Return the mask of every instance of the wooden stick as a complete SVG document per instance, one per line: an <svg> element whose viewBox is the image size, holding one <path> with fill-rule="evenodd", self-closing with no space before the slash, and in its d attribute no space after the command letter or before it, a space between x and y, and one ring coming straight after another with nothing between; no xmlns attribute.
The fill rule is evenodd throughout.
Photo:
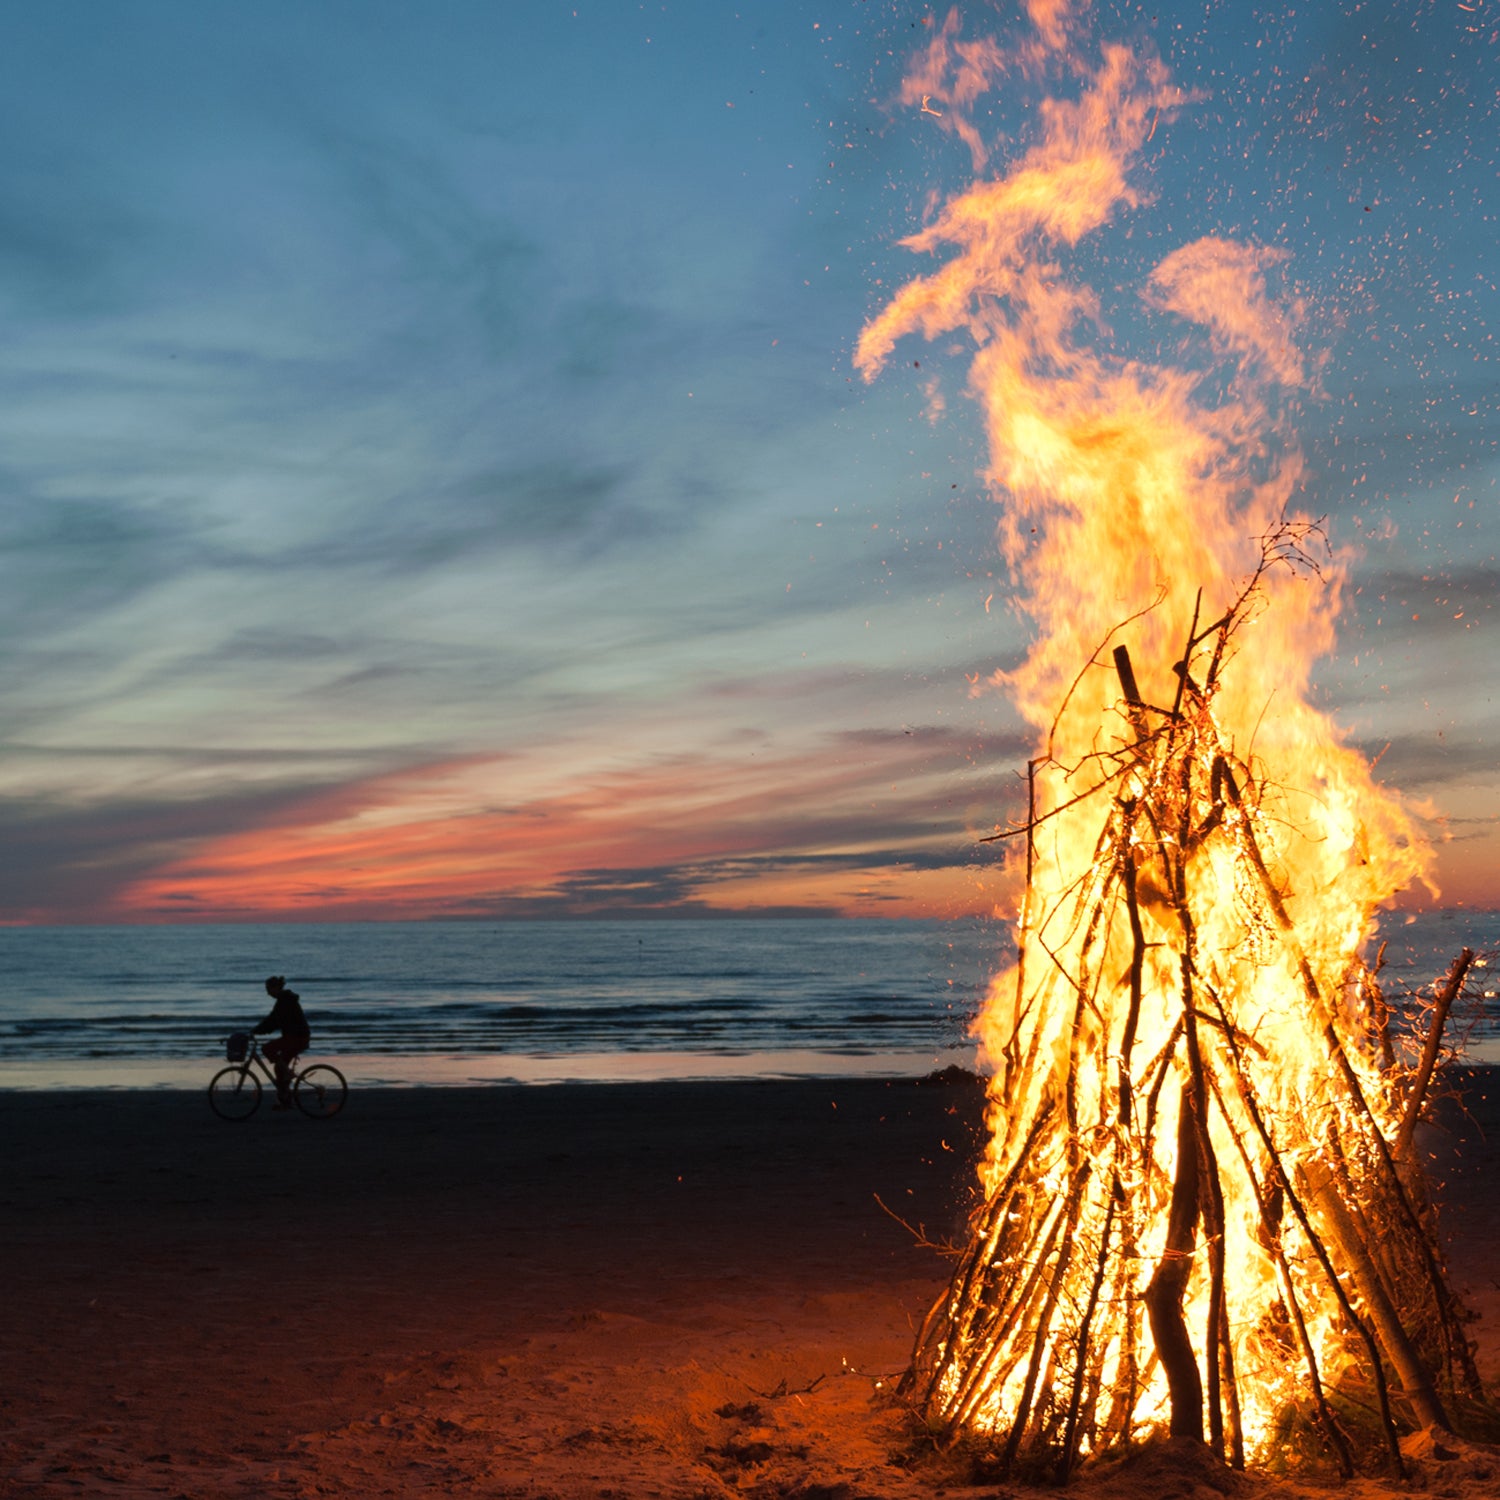
<svg viewBox="0 0 1500 1500"><path fill-rule="evenodd" d="M1389 1019L1389 1008L1377 976L1384 965L1386 942L1382 941L1377 953L1373 970L1368 968L1363 971L1361 986L1370 1007L1372 1029L1375 1033L1381 1056L1383 1070L1388 1074L1395 1071L1396 1061L1390 1034Z"/></svg>
<svg viewBox="0 0 1500 1500"><path fill-rule="evenodd" d="M1318 1204L1326 1234L1339 1251L1420 1426L1448 1428L1449 1422L1429 1375L1408 1338L1377 1267L1366 1250L1340 1196L1337 1182L1326 1163L1315 1159L1304 1163L1302 1169L1314 1201Z"/></svg>
<svg viewBox="0 0 1500 1500"><path fill-rule="evenodd" d="M1026 882L1023 894L1017 960L1015 1015L1018 1027L1024 1002L1027 951L1030 945L1031 904L1034 890L1036 784L1037 758L1032 758L1027 763L1028 806L1026 850ZM1016 1030L1014 1026L1006 1047L1006 1066L1008 1075L1015 1061Z"/></svg>
<svg viewBox="0 0 1500 1500"><path fill-rule="evenodd" d="M1184 649L1183 656L1176 669L1178 680L1172 711L1172 719L1176 721L1180 717L1182 700L1185 688L1190 681L1191 661L1196 642L1196 632L1202 604L1202 590L1200 586L1196 594L1187 643Z"/></svg>
<svg viewBox="0 0 1500 1500"><path fill-rule="evenodd" d="M1150 747L1151 729L1147 719L1147 705L1140 692L1135 676L1128 648L1122 644L1113 649L1113 659L1127 705L1127 716L1137 736L1137 751L1142 752Z"/></svg>
<svg viewBox="0 0 1500 1500"><path fill-rule="evenodd" d="M978 1218L973 1237L947 1294L934 1308L946 1306L944 1339L922 1400L929 1400L971 1335L973 1321L979 1311L979 1300L974 1293L974 1282L988 1271L1007 1223L1007 1213L1016 1194L1023 1169L1028 1165L1039 1136L1051 1121L1053 1106L1049 1100L1038 1109L1007 1176L989 1198ZM932 1347L925 1332L916 1343L919 1353ZM916 1369L915 1361L910 1373L914 1382ZM902 1386L909 1384L904 1376Z"/></svg>
<svg viewBox="0 0 1500 1500"><path fill-rule="evenodd" d="M1068 1204L1058 1203L1053 1213L1048 1216L1048 1229L1026 1278L1009 1302L1003 1325L986 1331L986 1336L977 1341L987 1352L977 1365L969 1370L947 1403L947 1418L950 1431L960 1430L986 1395L994 1368L1007 1351L1010 1341L1009 1336L1019 1314L1028 1308L1045 1274L1063 1227ZM1056 1276L1051 1281L1056 1286Z"/></svg>
<svg viewBox="0 0 1500 1500"><path fill-rule="evenodd" d="M1024 1316L1030 1298L1044 1273L1062 1222L1063 1204L1054 1200L1032 1221L1037 1227L1034 1234L1022 1229L1004 1256L997 1254L975 1263L973 1280L966 1289L948 1354L949 1359L976 1346L989 1349L986 1364L995 1363L1018 1320ZM978 1378L972 1370L962 1378L948 1406L953 1409L972 1380ZM940 1383L943 1372L940 1368L932 1381L935 1389ZM1020 1277L1020 1266L1029 1265L1024 1281Z"/></svg>
<svg viewBox="0 0 1500 1500"><path fill-rule="evenodd" d="M1221 1378L1226 1397L1230 1444L1229 1460L1232 1468L1243 1471L1246 1461L1243 1427L1230 1329L1227 1297L1220 1297L1221 1328L1220 1335L1220 1346L1223 1369Z"/></svg>
<svg viewBox="0 0 1500 1500"><path fill-rule="evenodd" d="M1113 658L1116 669L1126 700L1133 708L1143 709L1145 704L1138 687L1128 649L1125 645L1121 644L1113 649Z"/></svg>
<svg viewBox="0 0 1500 1500"><path fill-rule="evenodd" d="M1465 946L1451 965L1446 980L1436 996L1423 1055L1406 1101L1405 1113L1397 1134L1396 1144L1397 1152L1404 1155L1410 1152L1415 1131L1439 1052L1442 1032L1450 1010L1460 991L1475 957L1474 951Z"/></svg>
<svg viewBox="0 0 1500 1500"><path fill-rule="evenodd" d="M1136 880L1137 872L1129 835L1133 822L1130 804L1122 804L1126 809L1125 834L1120 847L1120 864L1132 945L1128 977L1130 998L1121 1042L1118 1069L1118 1121L1126 1130L1131 1126L1133 1101L1130 1065L1143 996L1143 972L1146 944L1139 909Z"/></svg>
<svg viewBox="0 0 1500 1500"><path fill-rule="evenodd" d="M1181 1306L1192 1267L1192 1256L1200 1205L1200 1174L1199 1125L1190 1088L1185 1082L1180 1094L1177 1145L1177 1159L1164 1251L1148 1286L1144 1298L1153 1340L1167 1378L1171 1407L1169 1430L1172 1437L1203 1438L1203 1385Z"/></svg>
<svg viewBox="0 0 1500 1500"><path fill-rule="evenodd" d="M1198 1030L1195 985L1197 939L1196 926L1188 900L1185 859L1182 851L1186 848L1191 816L1193 755L1182 757L1181 813L1175 845L1160 844L1160 848L1174 850L1167 862L1182 940L1180 960L1180 989L1193 1112L1196 1120L1200 1175L1204 1190L1200 1195L1200 1213L1210 1266L1210 1294L1205 1353L1210 1445L1221 1458L1224 1453L1224 1441L1221 1345L1226 1315L1225 1260L1225 1208L1218 1166L1208 1126L1208 1094Z"/></svg>
<svg viewBox="0 0 1500 1500"><path fill-rule="evenodd" d="M1117 1174L1113 1182L1101 1235L1094 1276L1076 1342L1076 1365L1072 1391L1064 1429L1061 1453L1056 1472L1056 1483L1065 1484L1076 1455L1077 1426L1086 1373L1092 1324L1107 1270L1111 1231L1114 1220L1117 1201L1121 1195L1120 1181Z"/></svg>
<svg viewBox="0 0 1500 1500"><path fill-rule="evenodd" d="M1008 1439L1002 1457L1002 1470L1008 1471L1013 1464L1031 1416L1031 1409L1041 1368L1047 1352L1047 1337L1074 1246L1074 1234L1082 1192L1093 1165L1085 1160L1070 1188L1067 1231L1063 1235L1056 1268L1050 1279L1042 1309L1036 1325L1026 1378Z"/></svg>
<svg viewBox="0 0 1500 1500"><path fill-rule="evenodd" d="M1221 1348L1226 1313L1225 1210L1218 1165L1208 1128L1207 1093L1197 1031L1189 1008L1185 1030L1195 1115L1199 1123L1198 1138L1200 1174L1204 1189L1200 1196L1200 1211L1210 1267L1210 1295L1204 1360L1208 1385L1209 1442L1217 1455L1224 1455L1224 1441ZM1191 984L1189 957L1184 953L1184 986Z"/></svg>

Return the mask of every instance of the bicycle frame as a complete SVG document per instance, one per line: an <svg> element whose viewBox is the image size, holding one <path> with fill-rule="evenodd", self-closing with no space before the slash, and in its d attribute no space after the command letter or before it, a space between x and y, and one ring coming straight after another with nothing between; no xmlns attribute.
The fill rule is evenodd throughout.
<svg viewBox="0 0 1500 1500"><path fill-rule="evenodd" d="M246 1056L241 1063L233 1065L249 1069L252 1064L256 1065L262 1077L274 1087L275 1083L275 1074L274 1065L262 1055L258 1038L252 1034ZM289 1086L294 1084L300 1070L297 1065L297 1058L293 1058L288 1081Z"/></svg>
<svg viewBox="0 0 1500 1500"><path fill-rule="evenodd" d="M244 1058L229 1063L215 1074L209 1085L209 1102L215 1113L224 1119L243 1120L254 1114L259 1105L264 1082L276 1087L274 1064L262 1054L258 1041L253 1034L248 1034ZM292 1059L288 1087L292 1100L302 1114L321 1119L332 1118L342 1110L348 1092L347 1081L339 1070L329 1062L317 1062L299 1067L299 1054Z"/></svg>

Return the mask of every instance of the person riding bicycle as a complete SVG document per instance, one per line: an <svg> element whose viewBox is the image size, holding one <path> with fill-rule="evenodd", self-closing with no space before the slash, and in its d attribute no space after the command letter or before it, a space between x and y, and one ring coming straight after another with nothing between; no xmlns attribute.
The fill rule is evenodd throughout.
<svg viewBox="0 0 1500 1500"><path fill-rule="evenodd" d="M273 1009L263 1021L253 1029L256 1034L279 1030L280 1036L264 1044L263 1054L274 1066L278 1101L277 1108L288 1108L291 1103L290 1087L292 1070L292 1060L310 1045L310 1030L297 993L287 987L284 976L273 976L266 979L264 988L274 1001Z"/></svg>

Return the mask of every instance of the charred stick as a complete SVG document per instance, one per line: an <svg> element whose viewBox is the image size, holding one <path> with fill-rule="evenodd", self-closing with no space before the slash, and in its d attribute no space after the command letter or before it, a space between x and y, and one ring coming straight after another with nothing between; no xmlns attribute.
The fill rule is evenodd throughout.
<svg viewBox="0 0 1500 1500"><path fill-rule="evenodd" d="M1117 1174L1113 1182L1100 1239L1094 1275L1077 1339L1076 1366L1059 1461L1056 1473L1056 1482L1062 1484L1066 1482L1076 1455L1076 1435L1086 1374L1092 1324L1107 1271L1110 1240L1117 1202L1121 1195L1120 1181Z"/></svg>
<svg viewBox="0 0 1500 1500"><path fill-rule="evenodd" d="M1205 679L1205 688L1211 691L1216 684L1230 638L1239 620L1240 607L1238 603L1224 615L1213 629L1217 637Z"/></svg>
<svg viewBox="0 0 1500 1500"><path fill-rule="evenodd" d="M1207 1125L1208 1105L1205 1077L1193 1013L1189 1007L1185 1031L1195 1112L1198 1123L1198 1145L1203 1188L1200 1210L1209 1257L1210 1293L1205 1358L1208 1381L1208 1406L1211 1447L1222 1456L1224 1452L1223 1397L1221 1382L1221 1350L1228 1349L1223 1340L1226 1310L1225 1221L1224 1200L1217 1159ZM1183 955L1184 988L1190 990L1192 978L1187 954Z"/></svg>
<svg viewBox="0 0 1500 1500"><path fill-rule="evenodd" d="M1205 1148L1205 1174L1211 1186L1212 1225L1208 1227L1212 1274L1210 1318L1216 1318L1219 1388L1226 1404L1229 1427L1229 1457L1232 1468L1242 1469L1245 1463L1244 1438L1229 1321L1225 1258L1227 1226L1221 1175L1209 1132L1205 1125L1201 1135ZM1244 1152L1235 1124L1227 1115L1212 1072L1204 1065L1195 1034L1193 1039L1198 1091L1203 1101L1201 1118L1207 1122L1209 1096L1217 1104L1223 1120L1243 1158ZM1195 1006L1190 1015L1217 1024L1206 1012L1199 1012ZM1216 1005L1219 997L1208 987ZM1246 1158L1246 1175L1252 1175Z"/></svg>
<svg viewBox="0 0 1500 1500"><path fill-rule="evenodd" d="M1229 1456L1231 1467L1243 1471L1246 1462L1243 1428L1230 1328L1227 1297L1221 1294L1219 1302L1220 1316L1220 1348L1222 1365L1221 1380L1226 1399L1229 1428Z"/></svg>
<svg viewBox="0 0 1500 1500"><path fill-rule="evenodd" d="M1106 1429L1114 1429L1117 1415L1127 1438L1139 1390L1138 1330L1139 1326L1139 1292L1136 1268L1138 1257L1136 1206L1130 1193L1122 1191L1118 1215L1120 1249L1115 1262L1115 1300L1124 1308L1121 1347L1110 1411L1106 1419Z"/></svg>
<svg viewBox="0 0 1500 1500"><path fill-rule="evenodd" d="M1017 965L1015 1012L1018 1019L1021 1014L1025 990L1026 959L1029 942L1032 897L1034 885L1036 788L1036 776L1037 758L1030 758L1027 763L1028 809L1026 829L1026 880L1022 903ZM1015 1042L1015 1031L1007 1045L1007 1062Z"/></svg>
<svg viewBox="0 0 1500 1500"><path fill-rule="evenodd" d="M1176 859L1168 865L1183 942L1180 964L1184 1035L1192 1113L1194 1118L1200 1177L1199 1212L1210 1263L1210 1300L1204 1364L1207 1372L1210 1443L1216 1455L1224 1455L1223 1415L1220 1382L1220 1336L1225 1295L1224 1278L1224 1205L1217 1164L1208 1127L1208 1097L1196 1019L1195 979L1196 929L1186 898L1184 861ZM1185 786L1182 804L1185 823L1189 804ZM1184 780L1190 771L1185 761Z"/></svg>
<svg viewBox="0 0 1500 1500"><path fill-rule="evenodd" d="M1176 1169L1163 1254L1149 1283L1144 1298L1153 1340L1167 1378L1171 1407L1169 1434L1203 1440L1203 1385L1181 1305L1192 1268L1192 1257L1200 1208L1200 1175L1199 1124L1190 1087L1183 1085L1179 1105Z"/></svg>
<svg viewBox="0 0 1500 1500"><path fill-rule="evenodd" d="M1172 711L1173 720L1179 719L1184 689L1191 682L1190 671L1202 601L1202 591L1200 587L1196 594L1187 643L1181 661L1173 667L1178 679ZM1195 694L1199 691L1193 683Z"/></svg>
<svg viewBox="0 0 1500 1500"><path fill-rule="evenodd" d="M1379 1047L1383 1070L1389 1075L1396 1069L1396 1059L1390 1035L1389 1007L1378 979L1378 974L1383 965L1386 944L1383 940L1377 952L1374 969L1365 969L1361 978L1361 988L1370 1012L1370 1023Z"/></svg>
<svg viewBox="0 0 1500 1500"><path fill-rule="evenodd" d="M1461 991L1465 979L1475 957L1473 950L1465 947L1451 965L1447 976L1435 999L1428 1034L1419 1066L1407 1098L1404 1115L1397 1134L1396 1148L1400 1154L1409 1154L1417 1124L1440 1049L1442 1032L1452 1006Z"/></svg>
<svg viewBox="0 0 1500 1500"><path fill-rule="evenodd" d="M1134 821L1128 814L1132 804L1123 804L1126 811L1126 837L1122 842L1120 864L1132 945L1129 973L1130 998L1121 1043L1121 1053L1118 1072L1119 1106L1119 1123L1128 1130L1132 1121L1132 1090L1130 1064L1143 996L1143 972L1146 943L1140 915L1136 883L1137 871L1128 833Z"/></svg>
<svg viewBox="0 0 1500 1500"><path fill-rule="evenodd" d="M1132 709L1143 710L1145 705L1136 680L1128 648L1122 644L1113 648L1113 659L1125 698Z"/></svg>
<svg viewBox="0 0 1500 1500"><path fill-rule="evenodd" d="M1142 1156L1149 1161L1152 1157L1152 1143L1154 1139L1157 1108L1160 1092L1168 1075L1170 1062L1183 1032L1184 1020L1179 1016L1166 1042L1148 1070L1148 1075L1154 1070L1156 1076L1147 1093L1145 1106L1144 1145Z"/></svg>
<svg viewBox="0 0 1500 1500"><path fill-rule="evenodd" d="M1342 1200L1336 1179L1325 1162L1313 1159L1303 1164L1302 1170L1314 1200L1321 1209L1326 1233L1339 1251L1420 1426L1448 1428L1448 1419L1429 1375L1408 1338L1379 1271L1360 1240L1359 1234Z"/></svg>

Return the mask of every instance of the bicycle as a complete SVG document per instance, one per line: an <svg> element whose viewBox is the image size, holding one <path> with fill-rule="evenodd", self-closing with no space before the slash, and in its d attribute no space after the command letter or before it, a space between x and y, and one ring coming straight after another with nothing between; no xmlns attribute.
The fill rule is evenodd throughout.
<svg viewBox="0 0 1500 1500"><path fill-rule="evenodd" d="M210 1107L220 1118L231 1121L247 1120L259 1107L262 1091L262 1076L275 1087L275 1075L272 1066L262 1055L256 1037L245 1033L236 1033L226 1041L226 1055L231 1063L213 1076L208 1089ZM337 1068L327 1063L318 1063L299 1069L294 1059L291 1086L293 1100L304 1115L319 1119L332 1118L342 1110L348 1093L346 1080Z"/></svg>

